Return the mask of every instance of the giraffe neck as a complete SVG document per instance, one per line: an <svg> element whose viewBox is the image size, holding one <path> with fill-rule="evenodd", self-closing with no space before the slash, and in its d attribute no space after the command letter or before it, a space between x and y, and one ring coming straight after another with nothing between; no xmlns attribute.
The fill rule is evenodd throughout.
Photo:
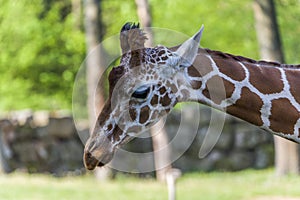
<svg viewBox="0 0 300 200"><path fill-rule="evenodd" d="M199 49L196 59L193 65L184 69L184 75L187 81L180 90L186 98L182 98L178 101L194 101L211 106L255 125L269 132L294 141L300 143L300 67L295 65L284 65L272 62L258 61L242 57L204 49Z"/></svg>

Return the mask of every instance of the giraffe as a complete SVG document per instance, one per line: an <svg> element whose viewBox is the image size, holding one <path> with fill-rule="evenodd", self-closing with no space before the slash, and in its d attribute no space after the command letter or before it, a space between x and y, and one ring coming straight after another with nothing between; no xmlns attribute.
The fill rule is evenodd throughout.
<svg viewBox="0 0 300 200"><path fill-rule="evenodd" d="M290 65L264 61L257 61L252 59L212 50L199 48L200 40L203 34L204 26L193 36L179 46L168 48L162 45L151 48L145 48L144 43L146 39L145 35L138 24L126 23L121 30L120 37L120 42L123 55L120 61L120 65L112 69L109 75L109 97L103 109L98 118L93 131L85 146L84 155L84 162L87 169L92 170L98 166L102 166L110 162L116 149L132 139L148 127L153 125L163 116L167 114L177 103L191 101L207 105L227 113L259 127L272 134L277 135L300 144L300 65Z"/></svg>

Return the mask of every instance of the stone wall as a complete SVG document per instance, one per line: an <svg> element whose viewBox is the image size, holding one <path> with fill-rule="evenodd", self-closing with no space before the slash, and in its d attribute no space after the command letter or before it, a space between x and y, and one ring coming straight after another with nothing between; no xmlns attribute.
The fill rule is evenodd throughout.
<svg viewBox="0 0 300 200"><path fill-rule="evenodd" d="M78 135L72 118L70 114L66 114L62 112L54 113L50 113L46 111L35 112L34 113L28 110L10 113L8 117L0 120L1 156L1 160L2 170L7 173L17 170L25 171L31 173L37 173L46 172L60 176L68 172L81 173L83 166L82 159L83 149L83 145ZM88 134L88 130L82 130L82 133Z"/></svg>
<svg viewBox="0 0 300 200"><path fill-rule="evenodd" d="M180 154L185 151L183 155L173 163L173 167L179 168L183 171L236 171L248 168L263 169L274 165L274 152L273 135L270 134L250 124L228 115L226 115L224 126L217 142L204 158L199 157L199 152L203 144L204 139L210 126L214 128L214 123L222 123L219 121L211 121L212 114L221 115L222 113L205 106L200 106L200 117L199 128L195 134L189 123L182 123L181 114L180 112L172 111L166 121L166 129L168 133L169 140L172 140L171 145L172 154ZM151 151L151 138L134 139L127 148L135 152L147 152ZM192 105L183 107L185 108L185 113L193 112L196 106ZM206 140L206 144L218 136L216 135ZM189 121L193 121L195 117L192 115L187 117ZM179 127L182 131L178 133L177 131ZM174 140L174 137L178 137L179 139ZM174 136L174 133L178 135L180 136ZM213 132L209 134L217 134ZM186 150L187 144L189 146ZM140 169L136 169L138 172ZM192 141L190 145L188 144Z"/></svg>
<svg viewBox="0 0 300 200"><path fill-rule="evenodd" d="M71 115L60 112L56 113L51 113L44 111L35 112L27 111L22 111L11 113L0 121L0 136L1 159L2 171L9 172L16 170L21 170L31 172L46 172L61 175L68 172L80 173L84 170L82 161L83 149L83 145L81 139L85 140L88 136L88 131L87 126L82 126L81 130L76 130ZM201 106L199 127L194 134L189 123L195 119L192 113L187 123L182 123L181 113L175 110L166 118L166 128L169 137L172 141L171 145L173 154L186 152L182 156L173 163L174 167L187 171L199 170L204 171L222 170L229 171L241 170L247 168L265 168L273 165L274 159L273 137L258 128L229 116L226 116L226 121L221 135L218 141L214 147L205 158L199 158L199 151L203 142L207 130L210 125L210 119L212 112L216 112L207 107ZM134 152L151 152L152 148L151 137L146 138L138 138L129 143L125 148ZM182 139L173 140L179 127L183 130L178 137ZM195 105L184 107L186 113L195 109ZM191 141L191 145L185 143L185 141Z"/></svg>

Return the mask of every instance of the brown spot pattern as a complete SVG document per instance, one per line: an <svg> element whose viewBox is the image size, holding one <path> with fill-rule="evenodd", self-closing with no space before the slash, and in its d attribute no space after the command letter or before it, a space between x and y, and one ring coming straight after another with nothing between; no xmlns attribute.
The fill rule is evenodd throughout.
<svg viewBox="0 0 300 200"><path fill-rule="evenodd" d="M237 62L233 62L232 60L216 58L213 58L220 71L220 72L233 79L233 80L240 81L244 80L246 77L245 71L244 70L241 65Z"/></svg>
<svg viewBox="0 0 300 200"><path fill-rule="evenodd" d="M161 95L165 93L166 92L166 88L165 87L161 87L159 90L159 91Z"/></svg>
<svg viewBox="0 0 300 200"><path fill-rule="evenodd" d="M162 57L161 56L161 60L165 61L166 60L169 58L166 56ZM164 63L165 65L165 62L161 62Z"/></svg>
<svg viewBox="0 0 300 200"><path fill-rule="evenodd" d="M290 85L290 91L293 96L298 103L300 103L300 72L295 70L286 70L285 73L286 71L286 76L288 81Z"/></svg>
<svg viewBox="0 0 300 200"><path fill-rule="evenodd" d="M188 67L188 72L189 76L195 77L199 77L203 76L212 71L213 71L211 60L209 58L202 54L198 54L192 66Z"/></svg>
<svg viewBox="0 0 300 200"><path fill-rule="evenodd" d="M108 131L111 131L113 127L112 123L111 125L110 123L107 128L108 128Z"/></svg>
<svg viewBox="0 0 300 200"><path fill-rule="evenodd" d="M167 87L170 88L171 88L172 93L177 93L178 91L177 86L175 84L169 83L168 83Z"/></svg>
<svg viewBox="0 0 300 200"><path fill-rule="evenodd" d="M171 100L168 95L169 94L165 94L161 99L161 102L162 106L169 106L171 102Z"/></svg>
<svg viewBox="0 0 300 200"><path fill-rule="evenodd" d="M129 63L129 68L133 68L141 65L142 55L143 54L142 50L138 49L137 50L133 50L131 51L131 55Z"/></svg>
<svg viewBox="0 0 300 200"><path fill-rule="evenodd" d="M158 95L154 95L151 100L151 102L150 102L152 106L154 106L158 104Z"/></svg>
<svg viewBox="0 0 300 200"><path fill-rule="evenodd" d="M130 116L133 121L135 121L137 116L137 113L135 108L130 108L129 111Z"/></svg>
<svg viewBox="0 0 300 200"><path fill-rule="evenodd" d="M109 114L111 113L111 107L110 98L105 104L102 110L97 119L97 123L96 126L100 127L104 125L105 121L109 118ZM95 128L94 130L96 130Z"/></svg>
<svg viewBox="0 0 300 200"><path fill-rule="evenodd" d="M162 50L158 52L158 55L159 57L165 54L166 53L165 50Z"/></svg>
<svg viewBox="0 0 300 200"><path fill-rule="evenodd" d="M261 93L266 94L278 93L282 91L284 87L284 85L281 79L281 74L279 70L279 69L271 67L261 67L253 65L248 64L244 64L248 69L250 75L249 80L251 84L261 92Z"/></svg>
<svg viewBox="0 0 300 200"><path fill-rule="evenodd" d="M192 77L200 77L200 73L193 65L189 67L188 66L187 72L188 70L188 75Z"/></svg>
<svg viewBox="0 0 300 200"><path fill-rule="evenodd" d="M241 92L241 98L237 100L235 104L228 107L227 108L227 112L232 115L251 123L255 125L259 126L263 125L263 122L261 118L261 114L260 110L263 105L263 103L260 97L256 94L250 91L248 88L244 87Z"/></svg>
<svg viewBox="0 0 300 200"><path fill-rule="evenodd" d="M122 128L121 130L119 126L116 126L114 129L112 134L107 137L111 140L113 137L114 141L119 141L120 140L120 136L123 132Z"/></svg>
<svg viewBox="0 0 300 200"><path fill-rule="evenodd" d="M202 87L202 82L200 81L191 81L191 84L192 88L196 90L196 89L200 89L201 85Z"/></svg>
<svg viewBox="0 0 300 200"><path fill-rule="evenodd" d="M140 113L140 117L139 121L142 125L143 124L148 120L149 116L150 108L147 106L145 106L141 108Z"/></svg>
<svg viewBox="0 0 300 200"><path fill-rule="evenodd" d="M271 110L270 123L270 129L271 129L276 132L280 132L286 134L294 134L294 126L300 116L300 114L295 107L291 104L289 100L285 98L282 98L278 99L272 100L271 104L272 104Z"/></svg>
<svg viewBox="0 0 300 200"><path fill-rule="evenodd" d="M116 84L119 80L125 73L125 69L124 66L117 66L119 67L114 67L109 74L109 78L108 76L109 82L109 91L110 91L109 93L111 97L111 95L113 90Z"/></svg>
<svg viewBox="0 0 300 200"><path fill-rule="evenodd" d="M233 93L235 88L234 84L220 77L215 75L207 81L206 86L206 87L203 91L203 95L212 100L214 103L219 104L221 103L221 101L232 96L232 92ZM222 87L222 84L224 84L224 87ZM225 91L223 90L225 87Z"/></svg>

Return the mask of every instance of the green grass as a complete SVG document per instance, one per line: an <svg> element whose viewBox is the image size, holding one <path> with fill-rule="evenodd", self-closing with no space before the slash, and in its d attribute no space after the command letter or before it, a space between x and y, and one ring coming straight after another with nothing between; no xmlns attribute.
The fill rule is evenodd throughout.
<svg viewBox="0 0 300 200"><path fill-rule="evenodd" d="M22 200L59 200L70 199L74 200L93 199L103 199L112 200L116 199L129 200L142 199L144 200L167 199L167 189L165 183L159 183L152 179L140 179L124 177L119 177L115 180L104 182L97 182L90 174L82 177L74 177L56 178L45 175L31 175L16 173L9 175L4 175L0 176L0 199L7 200L13 199ZM282 178L274 177L274 170L264 170L260 171L250 170L232 173L192 173L186 174L177 181L177 194L179 200L184 199L226 200L243 199L250 200L256 197L273 197L277 196L284 197L300 197L300 192L299 188L300 182L300 177L292 176Z"/></svg>

